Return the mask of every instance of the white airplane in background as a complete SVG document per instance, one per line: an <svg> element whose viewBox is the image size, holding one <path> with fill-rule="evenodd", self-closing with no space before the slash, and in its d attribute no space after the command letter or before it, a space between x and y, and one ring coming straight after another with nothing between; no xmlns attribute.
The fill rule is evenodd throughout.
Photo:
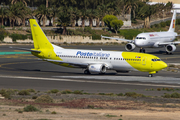
<svg viewBox="0 0 180 120"><path fill-rule="evenodd" d="M50 43L46 36L38 24L35 19L30 19L30 21L31 31L34 43L34 48L30 49L22 48L17 48L20 49L30 51L33 55L42 59L42 60L50 62L59 65L67 67L76 67L85 69L84 72L86 74L105 74L107 69L110 70L114 70L118 72L139 71L145 72L149 72L149 77L152 77L152 74L156 73L161 70L167 67L166 63L162 61L156 56L150 54L131 52L110 51L96 50L92 50L70 49L65 49L63 48Z"/></svg>
<svg viewBox="0 0 180 120"><path fill-rule="evenodd" d="M145 53L145 49L143 48L154 48L165 47L166 53L168 54L172 54L176 49L176 45L180 43L180 42L173 42L177 36L180 36L175 32L176 15L176 11L174 11L169 30L168 31L160 32L153 32L141 33L136 36L135 40L122 39L118 38L102 36L100 37L104 38L113 39L125 41L126 41L130 43L126 44L125 49L128 51L132 51L136 48L134 47L140 47L140 51L138 52L142 52Z"/></svg>

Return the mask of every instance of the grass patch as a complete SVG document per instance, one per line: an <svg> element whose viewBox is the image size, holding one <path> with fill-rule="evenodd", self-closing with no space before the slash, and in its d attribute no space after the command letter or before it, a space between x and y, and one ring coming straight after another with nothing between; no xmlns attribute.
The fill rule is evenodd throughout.
<svg viewBox="0 0 180 120"><path fill-rule="evenodd" d="M24 107L24 111L26 112L30 112L39 111L37 108L31 105L27 105L29 106Z"/></svg>
<svg viewBox="0 0 180 120"><path fill-rule="evenodd" d="M76 90L72 93L77 94L83 94L83 92L84 91Z"/></svg>
<svg viewBox="0 0 180 120"><path fill-rule="evenodd" d="M12 95L16 95L15 94L17 90L9 89L1 89L0 92L0 94L4 97L8 99L11 99Z"/></svg>
<svg viewBox="0 0 180 120"><path fill-rule="evenodd" d="M100 95L107 95L104 93L97 93Z"/></svg>
<svg viewBox="0 0 180 120"><path fill-rule="evenodd" d="M54 111L52 112L50 113L52 114L58 114Z"/></svg>
<svg viewBox="0 0 180 120"><path fill-rule="evenodd" d="M127 92L127 94L126 92L124 96L132 97L136 98L137 97L147 97L145 95L136 93L134 92Z"/></svg>
<svg viewBox="0 0 180 120"><path fill-rule="evenodd" d="M87 108L92 109L94 109L94 105L88 105Z"/></svg>
<svg viewBox="0 0 180 120"><path fill-rule="evenodd" d="M171 94L165 93L164 94L162 97L167 98L180 98L180 94L176 92L175 92Z"/></svg>
<svg viewBox="0 0 180 120"><path fill-rule="evenodd" d="M54 100L48 95L42 95L38 97L35 101L37 103L53 103Z"/></svg>
<svg viewBox="0 0 180 120"><path fill-rule="evenodd" d="M119 94L116 95L118 96L124 96L124 94L123 93L119 93Z"/></svg>
<svg viewBox="0 0 180 120"><path fill-rule="evenodd" d="M117 115L112 115L108 114L108 115L105 116L107 117L117 117Z"/></svg>
<svg viewBox="0 0 180 120"><path fill-rule="evenodd" d="M49 91L47 92L49 93L58 93L60 91L57 89L53 89Z"/></svg>
<svg viewBox="0 0 180 120"><path fill-rule="evenodd" d="M18 95L30 95L30 94L29 90L22 90L18 92Z"/></svg>
<svg viewBox="0 0 180 120"><path fill-rule="evenodd" d="M69 94L74 93L70 90L65 90L60 92L62 93L60 94Z"/></svg>

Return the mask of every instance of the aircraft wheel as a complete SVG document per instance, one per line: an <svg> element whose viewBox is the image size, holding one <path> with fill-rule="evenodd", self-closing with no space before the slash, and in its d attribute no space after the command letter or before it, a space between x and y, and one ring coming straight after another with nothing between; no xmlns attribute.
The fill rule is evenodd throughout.
<svg viewBox="0 0 180 120"><path fill-rule="evenodd" d="M84 74L90 74L89 70L84 70Z"/></svg>
<svg viewBox="0 0 180 120"><path fill-rule="evenodd" d="M145 49L143 48L141 48L139 52L141 53L145 53Z"/></svg>
<svg viewBox="0 0 180 120"><path fill-rule="evenodd" d="M142 50L142 49L140 49L139 51L141 54Z"/></svg>
<svg viewBox="0 0 180 120"><path fill-rule="evenodd" d="M151 74L148 75L149 77L153 77L153 75Z"/></svg>
<svg viewBox="0 0 180 120"><path fill-rule="evenodd" d="M143 47L143 53L145 53L145 49Z"/></svg>
<svg viewBox="0 0 180 120"><path fill-rule="evenodd" d="M168 52L166 51L167 56L168 54L172 55L172 52Z"/></svg>

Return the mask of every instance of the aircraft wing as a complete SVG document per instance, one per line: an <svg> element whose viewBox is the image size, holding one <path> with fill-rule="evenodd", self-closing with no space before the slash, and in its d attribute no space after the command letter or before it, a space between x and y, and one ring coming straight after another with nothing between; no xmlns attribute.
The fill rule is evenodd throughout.
<svg viewBox="0 0 180 120"><path fill-rule="evenodd" d="M111 37L103 36L101 35L102 38L112 39L125 41L128 42L134 42L134 40L124 39Z"/></svg>
<svg viewBox="0 0 180 120"><path fill-rule="evenodd" d="M158 43L158 45L173 45L171 44L175 45L180 44L180 41L175 41L177 42L168 42Z"/></svg>
<svg viewBox="0 0 180 120"><path fill-rule="evenodd" d="M31 49L23 48L15 47L11 47L9 48L16 49L23 50L27 51L40 53L41 51Z"/></svg>
<svg viewBox="0 0 180 120"><path fill-rule="evenodd" d="M85 68L90 64L86 63L81 63L67 62L66 60L66 62L59 60L46 59L42 59L47 61L50 62L56 62L60 64L66 63L67 64L77 66L84 68Z"/></svg>

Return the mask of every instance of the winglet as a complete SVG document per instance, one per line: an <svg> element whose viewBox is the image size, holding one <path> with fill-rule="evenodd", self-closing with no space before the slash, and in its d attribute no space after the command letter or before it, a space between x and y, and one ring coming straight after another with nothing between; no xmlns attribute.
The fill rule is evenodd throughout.
<svg viewBox="0 0 180 120"><path fill-rule="evenodd" d="M176 17L176 10L174 10L171 22L170 27L168 31L169 32L174 32L175 30Z"/></svg>

